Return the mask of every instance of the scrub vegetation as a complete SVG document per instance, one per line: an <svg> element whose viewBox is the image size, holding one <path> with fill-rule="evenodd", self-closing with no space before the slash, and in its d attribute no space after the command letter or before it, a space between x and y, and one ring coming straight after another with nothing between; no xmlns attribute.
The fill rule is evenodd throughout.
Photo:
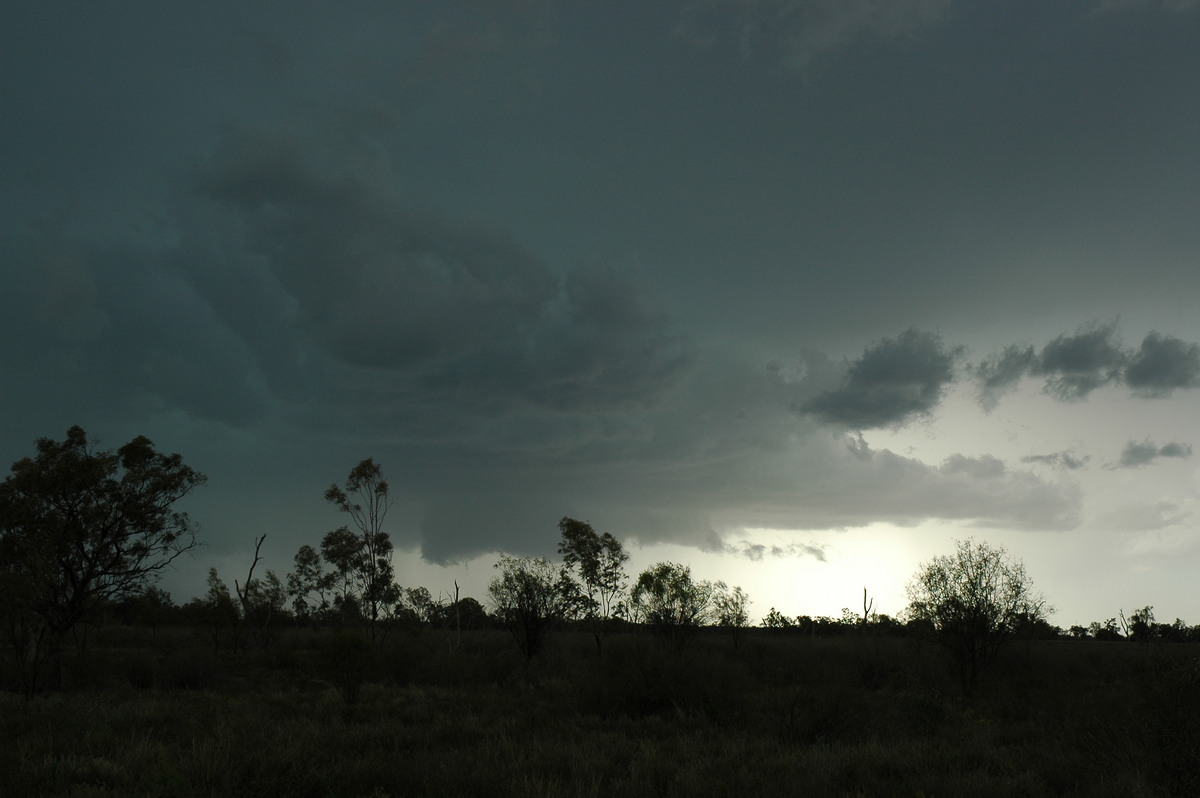
<svg viewBox="0 0 1200 798"><path fill-rule="evenodd" d="M1018 560L984 542L967 541L919 568L909 585L910 606L900 620L876 613L865 589L861 613L846 608L840 618L788 617L774 608L752 628L744 589L695 579L686 565L661 562L632 577L620 541L570 517L559 521L561 561L500 556L486 605L470 597L435 600L427 589L396 585L384 522L391 499L380 465L366 459L325 497L353 522L298 550L291 574L256 576L263 536L234 591L211 569L207 593L180 606L152 580L161 567L192 545L194 529L170 504L204 479L141 437L116 453L96 452L77 427L62 445L45 439L0 487L0 576L7 591L0 608L5 647L0 681L0 794L27 796L464 796L972 795L1180 796L1200 794L1200 626L1158 623L1150 606L1089 627L1056 628L1046 621L1047 605Z"/></svg>

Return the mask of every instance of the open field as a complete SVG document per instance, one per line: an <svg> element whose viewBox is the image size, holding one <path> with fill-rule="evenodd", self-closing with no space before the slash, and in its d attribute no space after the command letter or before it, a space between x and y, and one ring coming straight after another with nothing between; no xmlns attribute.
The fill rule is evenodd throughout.
<svg viewBox="0 0 1200 798"><path fill-rule="evenodd" d="M1200 794L1200 649L1191 644L1143 645L1089 641L1016 641L1003 653L970 703L962 701L945 652L926 641L865 637L813 638L753 630L735 647L725 635L703 635L679 652L644 634L610 636L599 660L590 636L565 632L552 636L543 655L527 666L503 632L392 634L378 651L329 632L289 630L265 652L213 652L211 638L190 629L108 627L95 635L82 659L67 658L64 690L26 700L16 693L0 694L0 794L16 796L722 796L730 795L895 796L1155 796Z"/></svg>

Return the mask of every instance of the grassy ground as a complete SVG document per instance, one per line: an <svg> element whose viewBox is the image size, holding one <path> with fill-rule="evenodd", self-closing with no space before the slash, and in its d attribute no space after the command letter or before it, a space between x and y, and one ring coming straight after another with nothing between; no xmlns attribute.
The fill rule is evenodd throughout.
<svg viewBox="0 0 1200 798"><path fill-rule="evenodd" d="M527 667L502 632L470 632L460 641L438 633L391 636L379 652L328 633L290 632L265 653L213 654L209 639L185 630L137 630L107 629L68 673L72 688L26 701L17 694L0 692L0 794L16 796L748 796L781 794L815 796L1131 796L1200 795L1200 675L1196 648L1082 641L1015 642L985 677L981 690L969 703L960 699L944 651L909 640L748 635L736 649L725 636L703 636L679 653L639 634L611 637L599 661L590 637L564 633L552 639L544 656Z"/></svg>

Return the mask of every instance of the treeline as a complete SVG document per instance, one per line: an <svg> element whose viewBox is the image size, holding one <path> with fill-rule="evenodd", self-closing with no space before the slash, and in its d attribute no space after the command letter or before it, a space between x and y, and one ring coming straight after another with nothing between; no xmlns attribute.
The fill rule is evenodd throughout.
<svg viewBox="0 0 1200 798"><path fill-rule="evenodd" d="M558 559L500 556L484 604L472 597L433 596L426 587L402 587L395 579L392 541L383 526L393 500L381 467L369 458L353 468L343 486L331 485L324 496L348 522L295 552L292 569L282 577L272 570L259 571L266 534L258 537L245 573L228 580L211 568L206 593L179 606L155 584L162 570L197 545L194 525L172 505L206 480L175 455L163 455L143 436L114 451L97 451L80 427L71 428L65 441L38 440L36 456L18 461L0 487L0 629L22 689L28 694L57 683L65 641L86 645L86 629L106 618L151 626L181 624L208 629L214 649L267 648L280 629L290 627L330 628L355 633L374 645L398 629L434 628L462 632L495 627L507 629L526 660L535 657L554 628L576 628L588 631L601 657L608 633L631 626L647 630L674 647L683 647L705 626L727 631L735 646L752 623L748 613L749 597L742 588L693 578L689 566L668 562L656 563L632 579L625 570L629 558L618 539L572 517L560 519ZM1022 566L1002 550L969 541L958 543L956 553L922 564L908 586L909 603L902 621L876 612L864 588L862 613L844 609L841 618L786 616L773 608L759 624L771 632L827 636L845 633L936 636L952 653L968 693L1003 641L1015 637L1184 642L1200 642L1200 627L1156 621L1151 606L1098 623L1062 630L1048 623L1049 606L1032 585Z"/></svg>

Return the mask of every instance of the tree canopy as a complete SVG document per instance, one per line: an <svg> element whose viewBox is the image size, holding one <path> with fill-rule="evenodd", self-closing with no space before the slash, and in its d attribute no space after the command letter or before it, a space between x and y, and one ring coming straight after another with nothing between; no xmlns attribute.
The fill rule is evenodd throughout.
<svg viewBox="0 0 1200 798"><path fill-rule="evenodd" d="M1003 643L1023 625L1043 619L1049 610L1043 596L1035 591L1022 562L1009 556L1004 548L969 541L958 541L955 554L936 557L921 566L907 588L910 601L909 614L915 620L930 624L954 655L965 694L973 693L980 673L996 656Z"/></svg>
<svg viewBox="0 0 1200 798"><path fill-rule="evenodd" d="M140 435L116 451L99 451L90 443L83 428L74 425L62 442L47 438L36 441L37 455L18 461L0 487L0 572L10 639L29 662L39 661L39 647L48 637L55 642L105 600L115 600L144 590L156 575L180 555L195 546L195 528L186 514L173 510L174 503L205 482L205 477L184 464L179 454L159 454L150 440Z"/></svg>

